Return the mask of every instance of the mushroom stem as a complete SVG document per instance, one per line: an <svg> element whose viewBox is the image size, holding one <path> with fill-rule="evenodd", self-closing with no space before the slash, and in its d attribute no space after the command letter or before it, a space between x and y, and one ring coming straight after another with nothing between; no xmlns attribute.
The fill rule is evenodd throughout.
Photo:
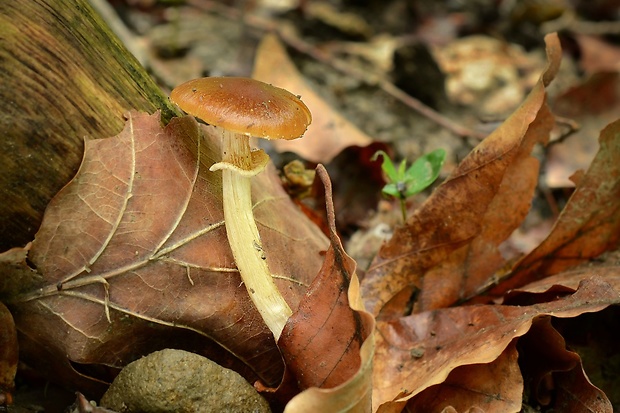
<svg viewBox="0 0 620 413"><path fill-rule="evenodd" d="M235 168L222 168L223 198L223 204L226 232L236 265L250 297L268 327L272 332L277 342L292 311L277 288L267 264L252 209L250 176L241 173ZM247 171L252 169L252 156L248 137L223 130L223 156L222 163L234 165L240 169Z"/></svg>

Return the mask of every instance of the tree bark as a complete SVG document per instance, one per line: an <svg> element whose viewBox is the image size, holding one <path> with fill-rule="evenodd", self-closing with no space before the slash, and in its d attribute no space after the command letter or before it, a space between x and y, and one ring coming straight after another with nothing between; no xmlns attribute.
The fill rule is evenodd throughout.
<svg viewBox="0 0 620 413"><path fill-rule="evenodd" d="M97 139L116 135L122 130L124 122L123 114L132 108L152 113L160 108L165 121L176 114L175 109L150 77L85 0L2 0L0 6L0 252L12 247L23 246L33 238L40 224L46 206L50 200L75 174L82 159L84 139Z"/></svg>

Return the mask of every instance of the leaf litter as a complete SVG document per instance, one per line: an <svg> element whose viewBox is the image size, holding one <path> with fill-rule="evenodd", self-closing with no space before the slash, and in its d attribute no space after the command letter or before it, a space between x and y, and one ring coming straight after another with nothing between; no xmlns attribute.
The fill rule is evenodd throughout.
<svg viewBox="0 0 620 413"><path fill-rule="evenodd" d="M489 363L499 363L502 371L515 371L514 342L522 358L518 337L529 335L544 343L536 331L528 333L532 326L549 317L574 317L585 312L595 312L620 301L616 266L603 271L584 270L577 276L560 274L542 289L563 291L545 295L543 301L525 307L487 304L445 308L476 296L496 283L506 263L499 252L499 246L521 222L528 210L538 176L538 162L529 154L535 144L544 144L553 125L552 117L546 105L545 87L551 82L559 66L561 50L556 36L546 37L549 66L521 107L467 157L379 251L362 282L362 294L368 309L377 316L376 347L373 376L373 408L381 412L425 411L435 405L437 411L450 407L454 411L467 411L475 405L485 411L521 411L520 398L514 395L515 386L522 396L525 386L521 375L502 374L496 384L507 390L499 392L490 385L478 392L479 398L469 399L475 388L477 369L493 368ZM532 253L520 262L549 260L549 267L558 266L542 274L533 270L524 275L520 263L495 287L500 294L534 280L560 272L617 246L615 211L619 202L617 173L608 161L618 157L612 147L618 136L613 123L602 133L600 154L582 180L582 191L589 195L579 195L579 189L566 207L567 218L560 218L545 244L551 245L542 253ZM571 395L580 398L580 404L597 404L601 411L611 411L610 402L585 378L577 353L571 353L572 364L559 392L556 406L566 407ZM493 405L486 399L495 393L506 401ZM592 234L601 234L591 247L585 244ZM569 258L567 262L560 252L566 243ZM455 387L462 388L467 395L448 390ZM439 394L449 397L448 402L439 403ZM570 287L561 287L563 279L570 280ZM544 373L557 378L558 374L551 369ZM549 400L539 399L538 404L549 405ZM576 254L576 249L584 249L584 255ZM598 187L597 198L590 194Z"/></svg>
<svg viewBox="0 0 620 413"><path fill-rule="evenodd" d="M31 246L3 257L2 294L14 315L24 359L33 365L48 366L47 376L92 393L105 387L109 378L99 367L117 369L143 354L169 346L190 348L242 373L249 380L277 386L285 370L280 351L284 353L287 373L302 390L286 407L287 411L316 411L338 406L345 411L518 411L524 391L539 405L575 412L586 406L597 411L612 411L608 399L586 377L579 356L569 350L550 320L599 311L620 301L617 267L560 272L617 246L618 173L612 164L617 160L618 126L612 123L601 135L601 148L588 173L575 175L578 189L546 241L501 276L506 265L498 249L527 213L538 175L538 163L530 154L534 145L545 144L553 122L546 104L545 88L557 72L561 53L557 36L547 36L548 68L521 107L471 153L381 250L359 286L354 263L345 255L331 220L329 241L287 198L272 167L254 182L255 210L267 256L277 282L293 309L301 305L289 328L303 337L295 349L276 346L245 294L227 246L221 209L221 193L218 175L204 173L217 159L217 138L205 126L199 131L193 118L175 119L162 130L158 115L130 114L126 129L116 138L88 142L84 161L77 176L50 204L42 228ZM446 308L476 296L498 282L492 291L504 305L486 304ZM365 320L349 334L330 336L323 327L347 318ZM325 309L341 308L344 314L325 319L325 310L313 314L313 293L332 298ZM318 352L329 352L334 346L338 349L331 365L316 364ZM306 327L302 321L310 315L328 324ZM14 278L26 275L27 283L20 285ZM376 329L365 309L377 317ZM314 343L314 334L328 337ZM549 353L541 352L551 342ZM372 378L372 408L369 402Z"/></svg>

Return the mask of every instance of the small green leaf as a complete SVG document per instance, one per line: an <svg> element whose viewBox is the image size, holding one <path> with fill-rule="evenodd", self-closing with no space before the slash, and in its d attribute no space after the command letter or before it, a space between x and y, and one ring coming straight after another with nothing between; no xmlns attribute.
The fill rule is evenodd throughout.
<svg viewBox="0 0 620 413"><path fill-rule="evenodd" d="M382 192L386 194L395 198L401 198L401 194L396 183L388 183L382 188Z"/></svg>
<svg viewBox="0 0 620 413"><path fill-rule="evenodd" d="M399 182L403 182L405 180L406 176L406 160L403 159L400 164L398 170L397 174L397 178L395 181Z"/></svg>
<svg viewBox="0 0 620 413"><path fill-rule="evenodd" d="M405 179L407 183L407 187L405 194L407 197L413 195L422 191L432 184L437 178L440 172L444 162L446 154L445 150L441 149L436 150L424 155L417 159L405 173Z"/></svg>
<svg viewBox="0 0 620 413"><path fill-rule="evenodd" d="M398 176L392 161L387 154L382 150L378 150L371 158L372 161L376 161L379 155L383 157L382 169L387 176L389 182L395 182L398 180Z"/></svg>

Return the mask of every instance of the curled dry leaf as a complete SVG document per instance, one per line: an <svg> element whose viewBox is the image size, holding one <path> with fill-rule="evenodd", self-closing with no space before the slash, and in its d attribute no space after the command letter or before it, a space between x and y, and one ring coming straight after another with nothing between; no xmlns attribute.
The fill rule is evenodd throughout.
<svg viewBox="0 0 620 413"><path fill-rule="evenodd" d="M503 413L520 412L522 407L523 391L523 378L517 362L519 355L514 339L497 359L489 363L466 365L458 367L451 372L443 383L431 386L407 402L407 412L413 413L436 412L441 412L450 406L456 412L474 412L478 411L488 413L499 412Z"/></svg>
<svg viewBox="0 0 620 413"><path fill-rule="evenodd" d="M530 397L530 404L543 406L560 412L583 412L585 407L588 411L597 412L613 412L612 405L604 393L590 382L584 372L580 356L576 353L567 349L564 339L551 323L551 317L540 317L535 320L529 332L519 340L520 365Z"/></svg>
<svg viewBox="0 0 620 413"><path fill-rule="evenodd" d="M580 282L585 279L594 274L603 279L618 291L620 291L620 266L593 266L588 268L581 268L550 276L509 291L502 298L502 303L510 305L528 305L551 301L560 297L574 293L577 289Z"/></svg>
<svg viewBox="0 0 620 413"><path fill-rule="evenodd" d="M453 370L459 366L492 362L497 359L514 339L527 333L536 319L547 315L563 318L569 318L588 312L600 311L610 305L620 303L620 293L601 278L595 276L582 282L574 294L554 301L530 306L514 306L480 305L441 309L416 314L391 321L377 321L377 341L373 377L373 405L381 412L392 412L401 411L405 402L429 387L443 382Z"/></svg>
<svg viewBox="0 0 620 413"><path fill-rule="evenodd" d="M528 211L537 181L539 162L530 155L533 145L546 141L554 121L546 105L545 88L553 78L559 68L561 53L558 37L550 34L546 38L547 45L548 67L525 101L502 125L475 148L407 221L403 227L397 228L392 239L381 248L362 282L362 293L368 310L377 316L386 304L402 291L412 296L419 291L417 311L448 306L459 300L475 294L504 263L498 247L520 224Z"/></svg>
<svg viewBox="0 0 620 413"><path fill-rule="evenodd" d="M219 158L219 138L207 127L200 129L193 117L175 118L163 129L158 115L130 113L125 129L115 138L86 142L85 156L78 174L50 203L28 256L43 281L31 284L27 292L9 298L24 349L23 358L59 381L73 382L74 388L85 389L87 381L93 385L92 391L102 390L96 384L109 378L94 371L97 366L119 368L143 355L162 348L177 348L195 351L239 372L251 381L259 379L272 384L282 379L283 363L272 336L251 302L235 268L225 233L221 195L221 174L208 170ZM279 179L272 166L253 181L254 209L266 256L279 288L292 308L296 308L306 289L320 268L328 242L322 233L303 216L282 190Z"/></svg>
<svg viewBox="0 0 620 413"><path fill-rule="evenodd" d="M372 143L372 139L356 127L331 107L306 84L301 75L290 60L282 44L274 34L267 34L258 47L254 70L252 76L257 79L291 91L301 96L304 102L312 112L313 121L304 135L304 139L291 141L278 140L273 142L274 147L281 152L288 151L293 152L307 160L314 162L328 163L345 148L351 146L366 146Z"/></svg>
<svg viewBox="0 0 620 413"><path fill-rule="evenodd" d="M317 173L324 185L331 244L327 252L323 266L306 293L298 309L288 321L278 342L288 369L301 389L309 389L292 399L286 407L286 412L316 412L320 411L341 412L371 412L371 369L374 344L374 318L363 310L359 290L355 261L346 254L336 232L331 183L324 166L318 165Z"/></svg>

